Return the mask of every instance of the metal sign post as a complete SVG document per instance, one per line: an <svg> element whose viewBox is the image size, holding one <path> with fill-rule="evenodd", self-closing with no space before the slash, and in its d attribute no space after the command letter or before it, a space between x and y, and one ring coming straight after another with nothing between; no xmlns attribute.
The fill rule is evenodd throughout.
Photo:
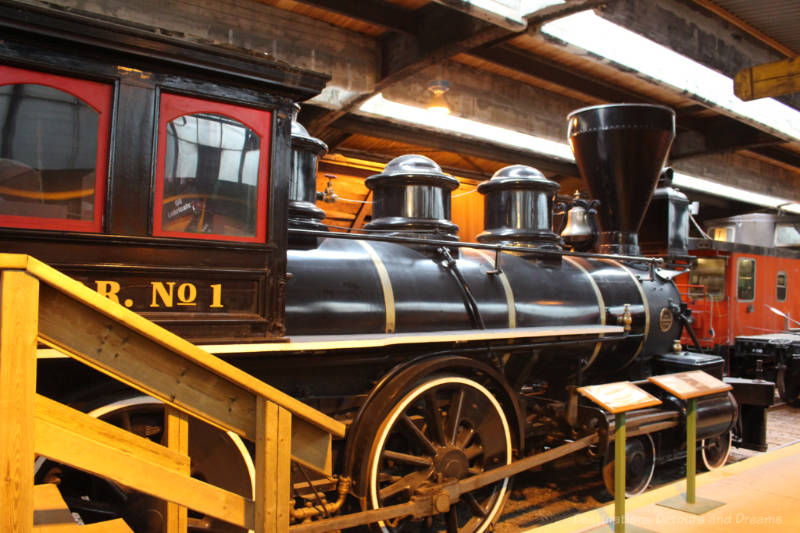
<svg viewBox="0 0 800 533"><path fill-rule="evenodd" d="M658 503L658 505L699 515L724 505L724 502L703 498L698 499L696 495L696 452L697 430L697 398L731 390L732 386L702 371L689 371L680 373L649 377L650 381L666 391L687 402L686 421L686 430L687 440L686 444L687 466L685 499L681 494Z"/></svg>
<svg viewBox="0 0 800 533"><path fill-rule="evenodd" d="M615 524L614 529L615 533L625 533L625 510L626 488L626 416L625 412L615 413L615 457L614 472Z"/></svg>
<svg viewBox="0 0 800 533"><path fill-rule="evenodd" d="M625 513L626 487L626 412L660 404L661 401L630 382L620 382L583 387L576 389L581 394L589 398L607 411L615 415L614 448L614 500L615 504L614 533L652 533L645 529L626 524ZM594 532L609 532L610 528L604 526L590 530Z"/></svg>

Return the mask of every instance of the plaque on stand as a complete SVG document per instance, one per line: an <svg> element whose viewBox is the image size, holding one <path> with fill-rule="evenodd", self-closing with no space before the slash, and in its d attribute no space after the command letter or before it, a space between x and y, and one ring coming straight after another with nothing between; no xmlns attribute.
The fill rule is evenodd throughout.
<svg viewBox="0 0 800 533"><path fill-rule="evenodd" d="M649 377L649 381L677 397L687 402L686 428L687 432L687 473L686 478L687 486L685 494L676 496L658 503L658 505L698 515L702 514L724 505L724 502L703 498L697 498L696 493L696 438L697 416L697 398L731 390L732 386L700 370Z"/></svg>
<svg viewBox="0 0 800 533"><path fill-rule="evenodd" d="M626 524L625 517L625 506L626 422L625 412L661 404L660 400L632 383L628 382L611 383L581 387L577 389L580 394L590 399L608 412L615 415L615 430L614 434L615 444L614 482L615 515L613 528L603 526L589 530L593 532L636 533L651 533L650 530Z"/></svg>

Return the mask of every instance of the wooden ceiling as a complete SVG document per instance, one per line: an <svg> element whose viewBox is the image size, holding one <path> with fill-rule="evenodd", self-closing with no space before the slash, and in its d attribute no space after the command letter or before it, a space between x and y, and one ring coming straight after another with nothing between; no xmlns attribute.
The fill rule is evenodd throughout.
<svg viewBox="0 0 800 533"><path fill-rule="evenodd" d="M707 154L737 152L766 160L800 175L800 142L786 142L770 132L706 105L679 91L661 85L586 54L578 54L545 38L537 29L548 20L615 1L573 0L538 13L528 21L528 28L517 33L464 10L464 2L417 0L259 0L269 5L316 19L375 39L376 47L380 48L381 73L371 92L356 94L337 108L305 106L300 118L312 134L322 138L336 152L380 160L411 151L425 154L459 174L485 178L504 165L518 162L533 164L554 180L573 179L578 175L573 165L534 156L528 153L453 136L432 135L398 124L389 123L358 115L358 107L370 97L438 63L451 61L502 78L569 97L586 105L618 101L660 103L676 109L678 114L678 136L672 150L671 160ZM697 16L720 17L719 12L703 11Z"/></svg>

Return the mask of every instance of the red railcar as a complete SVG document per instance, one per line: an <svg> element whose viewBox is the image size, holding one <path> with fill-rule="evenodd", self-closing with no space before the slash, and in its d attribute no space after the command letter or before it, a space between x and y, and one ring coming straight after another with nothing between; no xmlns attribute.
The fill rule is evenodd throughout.
<svg viewBox="0 0 800 533"><path fill-rule="evenodd" d="M709 239L690 239L690 253L697 257L697 262L688 273L677 277L676 281L684 301L692 310L692 329L701 347L727 357L729 375L748 377L762 377L776 382L784 399L794 403L798 397L788 389L795 389L791 377L792 360L775 355L769 346L780 345L784 334L800 324L800 217L761 213L755 213L707 222ZM683 343L693 344L690 334L684 330Z"/></svg>

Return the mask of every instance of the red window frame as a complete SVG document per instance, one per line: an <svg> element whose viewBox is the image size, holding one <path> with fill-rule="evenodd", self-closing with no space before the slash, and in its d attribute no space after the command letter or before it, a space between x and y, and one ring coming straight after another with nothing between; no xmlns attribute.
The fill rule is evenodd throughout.
<svg viewBox="0 0 800 533"><path fill-rule="evenodd" d="M271 112L269 111L168 93L161 93L158 132L157 165L153 212L153 236L176 237L194 239L265 243L267 232L267 193L269 181L271 134ZM260 136L260 157L257 187L257 210L256 235L252 237L244 236L169 231L163 229L164 178L165 170L166 140L166 125L176 118L197 113L212 113L226 116L242 123Z"/></svg>
<svg viewBox="0 0 800 533"><path fill-rule="evenodd" d="M0 214L0 226L7 227L35 229L77 231L98 233L102 231L102 225L106 195L106 187L108 171L109 136L113 87L108 84L35 71L0 65L0 85L23 84L33 84L42 85L68 93L84 102L98 113L98 141L96 157L95 177L94 220L80 220Z"/></svg>

